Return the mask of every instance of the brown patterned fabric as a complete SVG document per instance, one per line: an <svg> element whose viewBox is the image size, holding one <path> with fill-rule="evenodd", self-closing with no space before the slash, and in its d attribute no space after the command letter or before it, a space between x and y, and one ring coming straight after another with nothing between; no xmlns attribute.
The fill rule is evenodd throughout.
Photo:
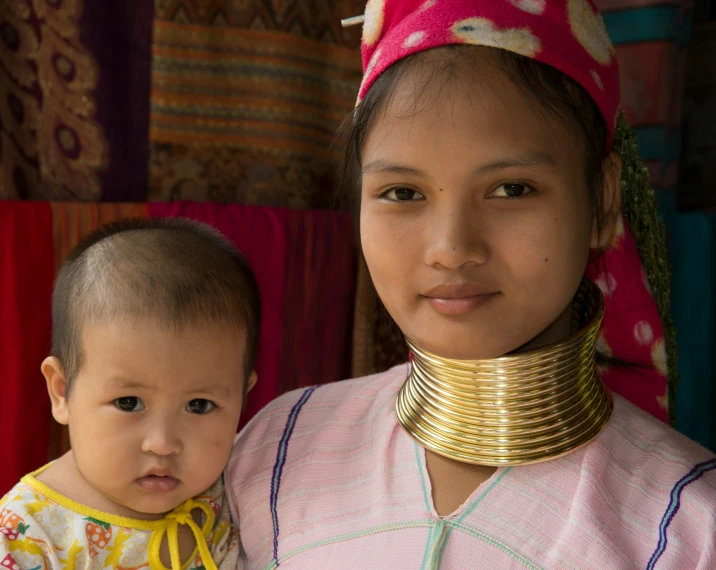
<svg viewBox="0 0 716 570"><path fill-rule="evenodd" d="M100 172L107 162L107 142L102 129L95 119L96 105L92 93L98 82L98 67L96 61L83 44L80 37L80 18L83 7L83 0L67 0L56 2L36 0L30 3L16 0L2 3L0 28L0 199L63 199L98 200L101 194Z"/></svg>
<svg viewBox="0 0 716 570"><path fill-rule="evenodd" d="M342 29L339 19L362 12L364 2L353 0L333 3L303 0L262 2L175 0L155 2L152 56L149 201L184 200L230 202L301 208L331 208L341 150L332 147L334 132L353 107L361 75L359 51L360 29Z"/></svg>
<svg viewBox="0 0 716 570"><path fill-rule="evenodd" d="M361 32L360 27L342 28L339 20L363 13L365 0L272 0L261 2L245 0L155 0L155 16L157 20L171 22L223 28L241 28L246 29L283 32L306 38L357 50L360 46Z"/></svg>

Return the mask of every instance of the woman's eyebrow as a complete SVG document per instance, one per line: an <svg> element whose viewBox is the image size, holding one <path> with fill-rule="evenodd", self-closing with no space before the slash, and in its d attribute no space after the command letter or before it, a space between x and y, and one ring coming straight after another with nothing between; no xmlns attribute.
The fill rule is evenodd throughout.
<svg viewBox="0 0 716 570"><path fill-rule="evenodd" d="M556 159L551 155L540 152L528 152L523 154L500 158L477 167L473 171L474 175L484 174L511 167L548 166L553 166L557 165Z"/></svg>
<svg viewBox="0 0 716 570"><path fill-rule="evenodd" d="M554 157L548 154L540 152L528 152L519 155L509 156L503 158L499 158L476 167L473 171L474 175L484 174L511 167L542 166L555 166L557 162ZM387 160L379 159L369 163L362 168L362 174L372 174L385 173L405 175L410 175L418 177L428 177L425 172L417 168L410 166L392 163Z"/></svg>
<svg viewBox="0 0 716 570"><path fill-rule="evenodd" d="M391 163L385 160L380 159L371 162L362 167L362 174L388 173L418 176L426 176L425 172L413 167Z"/></svg>

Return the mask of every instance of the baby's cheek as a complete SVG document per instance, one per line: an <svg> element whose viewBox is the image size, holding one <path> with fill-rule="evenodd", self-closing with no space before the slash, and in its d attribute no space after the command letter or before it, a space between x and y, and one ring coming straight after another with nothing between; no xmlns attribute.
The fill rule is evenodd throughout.
<svg viewBox="0 0 716 570"><path fill-rule="evenodd" d="M228 462L233 442L233 435L215 434L206 434L194 441L192 457L191 463L200 470L195 471L195 475L201 479L202 486L208 486L213 483L215 479L224 469Z"/></svg>
<svg viewBox="0 0 716 570"><path fill-rule="evenodd" d="M231 429L227 429L225 425L221 424L212 429L205 429L200 435L199 448L204 450L204 452L213 456L217 454L228 457L233 444L235 434L235 430Z"/></svg>

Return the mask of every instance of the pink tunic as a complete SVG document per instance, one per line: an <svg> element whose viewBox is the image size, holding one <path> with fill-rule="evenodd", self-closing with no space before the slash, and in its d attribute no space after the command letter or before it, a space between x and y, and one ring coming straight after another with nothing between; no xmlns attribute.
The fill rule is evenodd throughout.
<svg viewBox="0 0 716 570"><path fill-rule="evenodd" d="M311 570L365 568L464 570L474 568L624 569L647 568L682 570L716 568L716 458L706 450L617 396L614 415L604 432L595 441L565 457L530 466L499 469L450 516L439 517L434 508L424 452L399 425L394 410L396 393L408 374L407 364L378 375L291 392L269 405L238 436L226 473L227 494L237 521L248 569L282 568Z"/></svg>

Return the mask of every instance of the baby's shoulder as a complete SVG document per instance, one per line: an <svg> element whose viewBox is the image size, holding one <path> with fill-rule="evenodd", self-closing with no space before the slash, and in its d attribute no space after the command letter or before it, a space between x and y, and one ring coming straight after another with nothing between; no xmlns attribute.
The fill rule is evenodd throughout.
<svg viewBox="0 0 716 570"><path fill-rule="evenodd" d="M0 499L0 535L6 538L10 537L15 538L25 535L38 519L42 519L41 512L52 509L52 514L59 514L57 509L63 510L47 497L41 493L28 482L26 476Z"/></svg>
<svg viewBox="0 0 716 570"><path fill-rule="evenodd" d="M14 487L0 499L0 567L18 570L40 567L53 567L55 563L59 563L59 551L55 544L57 538L48 533L48 527L55 527L60 530L65 521L66 515L61 508L23 480ZM65 555L70 554L69 548Z"/></svg>

